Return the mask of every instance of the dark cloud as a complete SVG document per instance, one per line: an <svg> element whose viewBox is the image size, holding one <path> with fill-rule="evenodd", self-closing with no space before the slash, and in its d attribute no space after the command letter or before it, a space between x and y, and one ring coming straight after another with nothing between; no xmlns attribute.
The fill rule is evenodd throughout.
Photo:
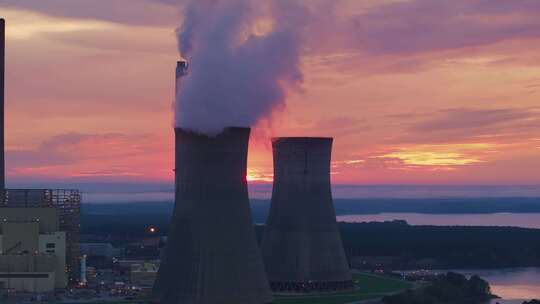
<svg viewBox="0 0 540 304"><path fill-rule="evenodd" d="M497 14L501 14L503 15L513 13L540 13L540 3L536 0L478 0L474 1L471 1L471 11L480 11L496 15Z"/></svg>
<svg viewBox="0 0 540 304"><path fill-rule="evenodd" d="M141 144L145 141L149 139L149 135L128 135L119 133L97 134L89 134L69 133L52 137L43 142L36 149L22 150L8 150L6 153L6 162L10 168L29 167L40 167L66 165L70 165L91 159L102 159L124 157L147 153L148 146Z"/></svg>
<svg viewBox="0 0 540 304"><path fill-rule="evenodd" d="M540 114L529 109L463 109L454 109L442 110L436 118L416 124L413 128L414 131L423 132L434 132L469 129L480 129L497 125L498 126L510 123L522 122L526 120L538 121L540 118Z"/></svg>
<svg viewBox="0 0 540 304"><path fill-rule="evenodd" d="M509 108L491 109L460 108L442 110L431 113L424 113L416 115L396 115L389 117L403 129L395 136L386 141L393 144L400 143L430 144L447 143L481 142L512 143L526 142L540 134L540 112L533 108L521 108L513 109Z"/></svg>
<svg viewBox="0 0 540 304"><path fill-rule="evenodd" d="M64 33L45 33L41 37L55 43L62 43L67 45L80 47L102 51L116 51L124 53L128 52L132 53L136 52L149 53L156 55L169 55L174 48L175 43L167 43L162 36L154 35L152 36L148 35L143 39L140 38L141 32L131 31L120 31L122 30L104 32L100 30L80 30L80 31ZM150 34L149 31L144 34Z"/></svg>
<svg viewBox="0 0 540 304"><path fill-rule="evenodd" d="M174 26L177 22L179 14L177 9L168 5L176 1L170 1L162 0L158 1L146 0L108 0L104 1L88 0L48 0L44 1L40 0L1 0L0 7L29 10L52 16L74 18L100 20L118 23L137 25L166 26Z"/></svg>
<svg viewBox="0 0 540 304"><path fill-rule="evenodd" d="M318 132L322 132L337 135L341 137L345 137L350 135L354 135L371 130L373 128L369 124L366 119L346 116L332 117L334 118L323 119L318 121L313 125L308 128L314 130L318 130Z"/></svg>
<svg viewBox="0 0 540 304"><path fill-rule="evenodd" d="M170 80L176 57L174 52L175 44L173 30L170 31L170 40L158 39L151 37L132 40L126 37L136 38L141 31L119 31L115 33L102 33L92 30L73 33L48 33L39 35L30 39L14 39L8 44L6 72L7 76L6 105L9 110L43 119L68 115L78 115L86 118L91 115L103 117L109 116L116 111L154 114L170 112L174 81ZM153 30L143 30L143 34Z"/></svg>
<svg viewBox="0 0 540 304"><path fill-rule="evenodd" d="M417 0L376 5L359 13L350 13L344 14L341 8L346 7L346 0L311 0L304 5L309 9L310 17L307 21L310 29L304 33L304 52L312 54L321 53L331 53L348 48L353 51L366 51L378 54L408 54L448 50L487 45L507 40L540 37L540 1L534 0L461 0L447 1ZM180 10L190 13L185 9L187 0L110 0L106 1L84 0L49 0L45 1L25 0L3 0L0 7L30 10L53 16L101 20L125 24L166 26L175 27L178 23ZM274 0L271 2L290 6L289 1ZM409 63L415 65L415 61L404 62L405 66L396 68L410 69Z"/></svg>
<svg viewBox="0 0 540 304"><path fill-rule="evenodd" d="M355 19L357 41L370 51L380 53L412 53L453 49L490 44L509 39L522 38L540 38L540 18L536 18L540 8L540 1L506 1L462 0L448 1L416 0L418 1L402 2L387 5L374 9Z"/></svg>

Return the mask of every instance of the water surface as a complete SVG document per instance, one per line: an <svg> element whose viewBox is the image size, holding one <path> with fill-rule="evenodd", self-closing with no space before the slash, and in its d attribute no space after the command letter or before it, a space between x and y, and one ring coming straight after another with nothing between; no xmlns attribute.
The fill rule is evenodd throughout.
<svg viewBox="0 0 540 304"><path fill-rule="evenodd" d="M409 213L380 213L382 214L360 215L343 215L337 217L338 221L343 222L380 222L396 220L404 220L413 225L457 226L507 226L527 228L535 228L540 229L540 213L506 213L484 214L431 214Z"/></svg>
<svg viewBox="0 0 540 304"><path fill-rule="evenodd" d="M526 300L536 299L540 299L540 268L513 268L509 269L487 270L457 270L466 275L476 274L489 282L491 286L493 294L500 296L503 300L494 300L492 303L508 304L521 303Z"/></svg>
<svg viewBox="0 0 540 304"><path fill-rule="evenodd" d="M514 268L487 270L483 269L464 269L442 270L433 270L434 273L445 273L450 271L460 273L469 277L473 275L477 275L490 283L492 293L502 298L491 301L491 304L499 303L502 304L519 304L534 299L540 299L540 268L534 267L524 267L522 268Z"/></svg>

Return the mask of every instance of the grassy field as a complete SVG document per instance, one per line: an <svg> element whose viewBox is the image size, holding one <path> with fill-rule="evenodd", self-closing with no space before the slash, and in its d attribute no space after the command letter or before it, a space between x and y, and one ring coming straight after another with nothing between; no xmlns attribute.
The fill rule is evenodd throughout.
<svg viewBox="0 0 540 304"><path fill-rule="evenodd" d="M391 278L361 273L363 274L354 274L353 277L357 290L349 292L332 294L321 296L322 295L304 296L286 296L276 297L274 304L343 304L358 301L372 299L381 297L387 294L397 292L412 287L412 283Z"/></svg>

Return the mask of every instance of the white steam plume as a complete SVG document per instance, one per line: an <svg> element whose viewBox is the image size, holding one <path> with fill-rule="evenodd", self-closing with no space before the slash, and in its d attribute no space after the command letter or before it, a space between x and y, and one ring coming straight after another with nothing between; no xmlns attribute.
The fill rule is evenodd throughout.
<svg viewBox="0 0 540 304"><path fill-rule="evenodd" d="M231 126L250 127L271 114L273 110L283 106L285 98L285 89L299 86L303 79L300 66L302 32L306 23L307 9L290 0L261 1L257 0L188 0L184 7L184 22L178 30L179 49L181 56L189 61L189 74L181 79L180 89L177 97L175 123L176 127L184 128L207 134L216 134L226 127Z"/></svg>

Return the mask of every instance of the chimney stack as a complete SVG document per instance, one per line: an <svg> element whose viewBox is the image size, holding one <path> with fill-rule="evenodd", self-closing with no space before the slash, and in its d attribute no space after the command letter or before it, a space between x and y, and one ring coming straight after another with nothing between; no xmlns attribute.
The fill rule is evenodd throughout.
<svg viewBox="0 0 540 304"><path fill-rule="evenodd" d="M5 84L5 20L0 17L0 125L1 129L0 134L0 190L3 195L5 188L5 162L4 135L4 106Z"/></svg>
<svg viewBox="0 0 540 304"><path fill-rule="evenodd" d="M153 290L153 297L156 303L165 304L260 304L271 303L272 299L252 221L246 180L248 144L250 133L250 128L227 128L218 136L209 136L178 128L174 130L176 135L175 172L175 204L164 255Z"/></svg>
<svg viewBox="0 0 540 304"><path fill-rule="evenodd" d="M275 292L296 292L331 291L353 288L352 279L336 221L331 191L330 175L332 138L312 138L304 137L292 138L275 138L272 143L274 162L274 180L270 211L262 243L262 253L271 287Z"/></svg>
<svg viewBox="0 0 540 304"><path fill-rule="evenodd" d="M179 85L178 83L180 79L181 78L187 75L188 71L188 65L187 61L177 61L176 71L175 86L175 99L177 98L178 94Z"/></svg>

